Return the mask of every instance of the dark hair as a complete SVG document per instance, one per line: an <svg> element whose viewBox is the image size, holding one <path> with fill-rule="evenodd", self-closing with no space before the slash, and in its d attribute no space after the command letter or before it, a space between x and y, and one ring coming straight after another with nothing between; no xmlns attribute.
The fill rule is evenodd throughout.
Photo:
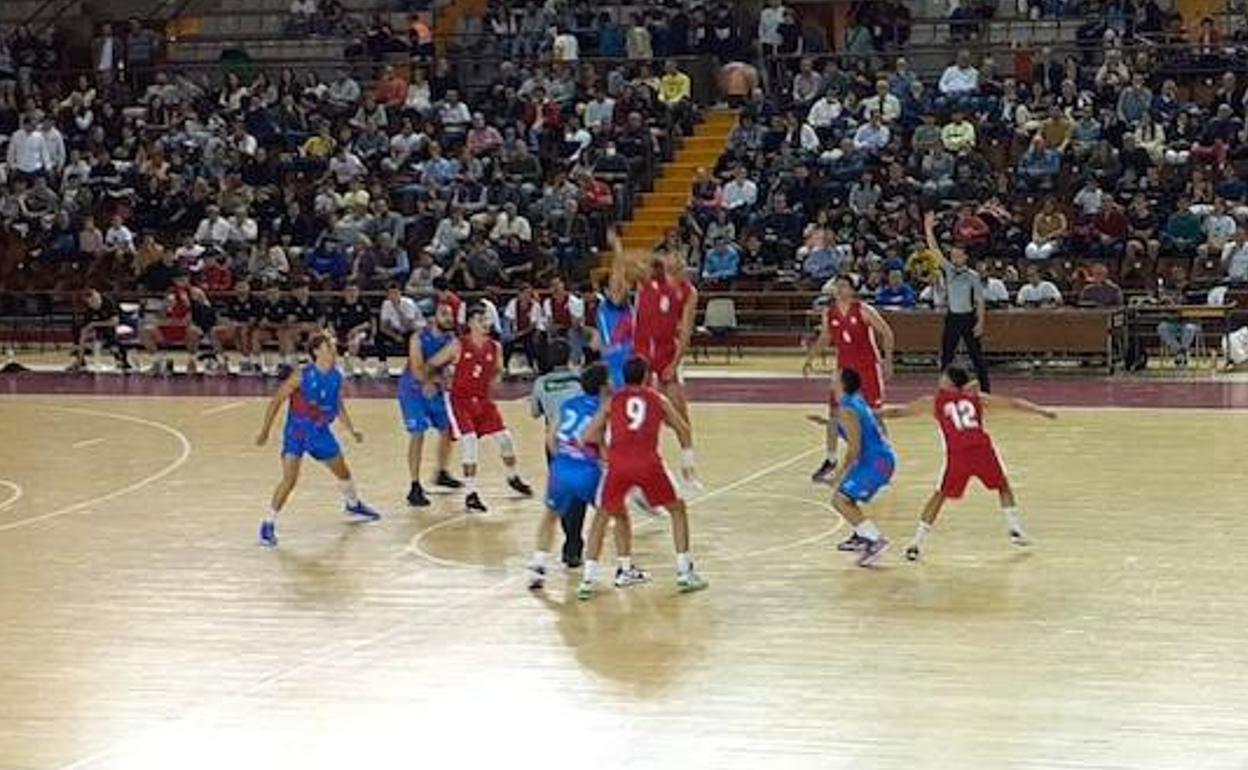
<svg viewBox="0 0 1248 770"><path fill-rule="evenodd" d="M624 366L624 379L626 384L631 385L640 385L645 382L650 370L648 362L643 358L635 356L629 359Z"/></svg>
<svg viewBox="0 0 1248 770"><path fill-rule="evenodd" d="M466 321L470 321L474 318L479 316L484 317L486 314L486 310L484 305L479 303L474 303L473 305L469 306L466 312L465 319Z"/></svg>
<svg viewBox="0 0 1248 770"><path fill-rule="evenodd" d="M308 350L310 354L314 354L324 345L332 343L331 337L325 333L316 333L311 336L308 342Z"/></svg>
<svg viewBox="0 0 1248 770"><path fill-rule="evenodd" d="M838 273L834 282L837 283L844 281L849 284L850 287L856 291L858 289L858 285L854 275L842 272L844 273Z"/></svg>
<svg viewBox="0 0 1248 770"><path fill-rule="evenodd" d="M951 364L945 368L944 374L954 386L960 389L966 386L970 379L968 372L962 367L955 364Z"/></svg>
<svg viewBox="0 0 1248 770"><path fill-rule="evenodd" d="M583 370L580 381L583 392L587 395L596 395L600 393L609 380L609 371L605 364L599 362L595 362Z"/></svg>
<svg viewBox="0 0 1248 770"><path fill-rule="evenodd" d="M545 353L546 365L550 368L566 367L570 359L570 348L567 342L562 339L554 339L548 345Z"/></svg>
<svg viewBox="0 0 1248 770"><path fill-rule="evenodd" d="M440 276L433 279L431 283L435 291L446 291L449 287L449 282L443 277Z"/></svg>
<svg viewBox="0 0 1248 770"><path fill-rule="evenodd" d="M848 395L852 395L858 393L861 389L862 385L861 376L855 369L849 368L845 368L840 371L840 379L844 392Z"/></svg>
<svg viewBox="0 0 1248 770"><path fill-rule="evenodd" d="M391 281L386 284L385 288L387 291L394 290L398 290L402 287L395 281Z"/></svg>

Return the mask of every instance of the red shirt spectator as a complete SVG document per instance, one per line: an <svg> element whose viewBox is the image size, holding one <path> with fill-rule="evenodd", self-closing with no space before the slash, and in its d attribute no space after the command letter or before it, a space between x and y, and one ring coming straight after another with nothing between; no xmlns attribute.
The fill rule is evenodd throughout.
<svg viewBox="0 0 1248 770"><path fill-rule="evenodd" d="M955 243L964 248L987 245L991 238L991 231L988 225L982 218L975 214L971 207L967 206L962 211L955 223L953 233Z"/></svg>

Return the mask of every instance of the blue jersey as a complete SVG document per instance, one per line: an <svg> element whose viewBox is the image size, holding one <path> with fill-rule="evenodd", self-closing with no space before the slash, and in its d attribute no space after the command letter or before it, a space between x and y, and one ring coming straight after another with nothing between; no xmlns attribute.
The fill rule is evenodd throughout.
<svg viewBox="0 0 1248 770"><path fill-rule="evenodd" d="M558 417L559 422L556 431L556 457L597 463L598 458L597 447L583 443L584 433L600 409L600 400L598 396L580 395L563 402Z"/></svg>
<svg viewBox="0 0 1248 770"><path fill-rule="evenodd" d="M299 389L291 396L287 417L287 425L300 424L311 427L324 428L329 426L338 415L343 379L341 371L335 367L326 372L321 370L314 364L307 364L302 368Z"/></svg>
<svg viewBox="0 0 1248 770"><path fill-rule="evenodd" d="M426 364L455 339L453 333L436 331L432 326L427 326L419 332L419 341L422 358ZM411 373L410 368L405 368L399 382L400 397L405 393L414 396L420 394L422 389L421 383ZM441 375L449 365L440 368L432 373L435 381L439 381Z"/></svg>
<svg viewBox="0 0 1248 770"><path fill-rule="evenodd" d="M860 463L879 458L887 458L895 461L894 451L882 431L877 418L867 402L859 392L844 398L841 402L841 408L851 410L858 418L860 437ZM845 435L843 427L838 424L838 430L841 435Z"/></svg>
<svg viewBox="0 0 1248 770"><path fill-rule="evenodd" d="M623 386L623 365L633 354L635 316L633 308L628 304L619 305L603 294L599 299L597 310L597 327L601 342L601 355L610 372L613 387L618 388Z"/></svg>
<svg viewBox="0 0 1248 770"><path fill-rule="evenodd" d="M861 394L853 394L841 400L839 408L853 412L857 416L860 430L860 455L855 466L847 470L838 491L850 499L860 503L868 502L882 489L887 486L895 470L896 464L895 453L882 431L875 415ZM838 431L844 436L843 427L838 424Z"/></svg>
<svg viewBox="0 0 1248 770"><path fill-rule="evenodd" d="M335 367L327 372L322 371L314 364L308 364L301 369L299 389L290 397L285 428L282 452L283 456L298 458L307 453L317 460L328 461L342 453L330 427L338 415L343 378L340 370Z"/></svg>

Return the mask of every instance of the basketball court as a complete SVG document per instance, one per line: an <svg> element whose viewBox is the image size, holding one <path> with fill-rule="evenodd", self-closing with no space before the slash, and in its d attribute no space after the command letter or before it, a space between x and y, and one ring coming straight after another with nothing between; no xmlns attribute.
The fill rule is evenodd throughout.
<svg viewBox="0 0 1248 770"><path fill-rule="evenodd" d="M878 569L860 570L834 544L847 533L809 474L822 452L821 432L802 417L816 410L820 386L705 384L693 412L704 491L691 508L695 560L712 587L702 594L676 595L666 522L638 520L637 561L654 572L654 583L576 602L574 576L556 575L543 596L526 592L523 574L541 506L508 497L492 443L483 444L483 492L491 514L466 519L459 497L439 497L428 510L406 508L405 440L392 399L359 397L348 404L366 442L346 447L363 497L388 515L378 526L346 525L330 475L310 463L283 520L282 545L275 553L256 546L256 529L278 474L279 441L254 446L265 400L253 392L152 385L102 396L91 380L53 380L0 395L0 613L0 766L3 770L263 768L553 767L670 768L1248 768L1248 646L1244 642L1248 572L1242 555L1248 422L1245 400L1242 384L1169 383L1129 393L1110 381L1023 384L1026 396L1065 405L1056 423L1004 413L990 419L1036 544L1025 550L1009 546L994 496L977 489L942 518L922 564L906 563L900 553L940 467L941 455L934 421L919 418L890 426L902 463L893 485L870 510L896 545ZM505 404L527 479L543 486L541 432L520 401ZM917 396L928 380L912 379L896 395Z"/></svg>

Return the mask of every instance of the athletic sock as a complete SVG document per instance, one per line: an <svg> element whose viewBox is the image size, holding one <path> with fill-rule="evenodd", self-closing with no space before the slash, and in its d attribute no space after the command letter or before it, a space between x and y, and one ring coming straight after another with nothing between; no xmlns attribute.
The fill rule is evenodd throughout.
<svg viewBox="0 0 1248 770"><path fill-rule="evenodd" d="M538 550L534 552L530 566L545 569L550 561L551 556L548 551Z"/></svg>
<svg viewBox="0 0 1248 770"><path fill-rule="evenodd" d="M466 476L464 480L465 487L465 491L467 495L475 494L477 491L477 482L475 476Z"/></svg>
<svg viewBox="0 0 1248 770"><path fill-rule="evenodd" d="M864 519L861 523L854 527L855 533L864 538L873 542L879 540L881 536L879 529L871 519Z"/></svg>
<svg viewBox="0 0 1248 770"><path fill-rule="evenodd" d="M279 513L278 509L274 508L270 508L269 520L276 523Z"/></svg>
<svg viewBox="0 0 1248 770"><path fill-rule="evenodd" d="M685 574L691 571L693 567L693 563L690 554L687 552L684 552L676 554L676 565L678 574Z"/></svg>
<svg viewBox="0 0 1248 770"><path fill-rule="evenodd" d="M599 579L601 569L598 560L587 560L584 565L582 576L582 582L593 583Z"/></svg>
<svg viewBox="0 0 1248 770"><path fill-rule="evenodd" d="M632 560L630 556L622 556L618 558L618 565L621 570L628 571L633 568Z"/></svg>
<svg viewBox="0 0 1248 770"><path fill-rule="evenodd" d="M348 506L357 506L360 501L352 479L338 481L339 487L345 501Z"/></svg>
<svg viewBox="0 0 1248 770"><path fill-rule="evenodd" d="M833 464L837 463L837 453L833 450L828 450L825 455L825 460L829 463Z"/></svg>
<svg viewBox="0 0 1248 770"><path fill-rule="evenodd" d="M1011 506L1002 509L1008 526L1011 530L1022 531L1021 511L1016 507Z"/></svg>
<svg viewBox="0 0 1248 770"><path fill-rule="evenodd" d="M917 525L914 537L914 543L920 547L924 545L932 529L932 525L920 520Z"/></svg>

